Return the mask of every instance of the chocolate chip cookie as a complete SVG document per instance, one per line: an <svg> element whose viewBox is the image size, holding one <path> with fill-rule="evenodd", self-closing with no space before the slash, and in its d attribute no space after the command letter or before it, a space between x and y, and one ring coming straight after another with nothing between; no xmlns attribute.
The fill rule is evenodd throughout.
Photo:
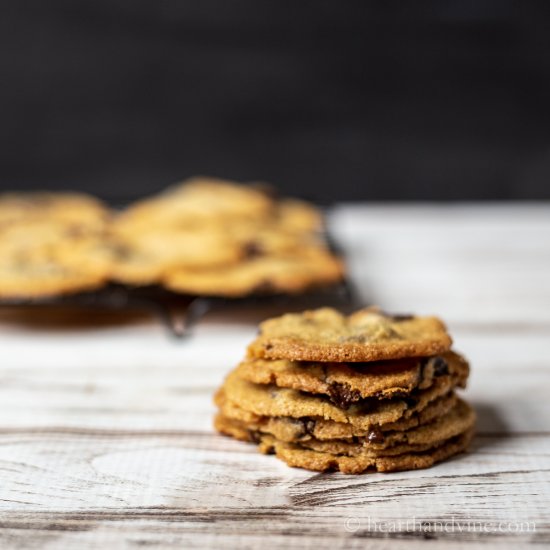
<svg viewBox="0 0 550 550"><path fill-rule="evenodd" d="M442 321L434 317L398 316L386 314L376 308L364 308L347 317L332 308L322 308L297 314L288 314L263 322L260 326L260 336L247 348L251 357L305 361L367 362L388 359L436 355L449 350L452 342Z"/></svg>
<svg viewBox="0 0 550 550"><path fill-rule="evenodd" d="M176 292L211 296L240 297L250 295L275 294L291 294L300 293L313 288L327 286L340 282L343 278L344 266L342 261L327 251L317 248L304 248L297 252L274 255L260 255L220 268L174 268L163 277L163 282L166 287Z"/></svg>

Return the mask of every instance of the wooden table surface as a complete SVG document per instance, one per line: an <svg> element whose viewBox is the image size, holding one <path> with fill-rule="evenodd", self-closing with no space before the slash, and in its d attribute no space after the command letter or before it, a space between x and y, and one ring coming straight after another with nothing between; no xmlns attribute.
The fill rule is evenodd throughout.
<svg viewBox="0 0 550 550"><path fill-rule="evenodd" d="M550 544L550 205L515 205L403 206L336 207L331 216L331 228L346 251L354 281L365 303L378 303L387 310L438 314L448 322L457 346L472 362L472 375L466 395L479 413L478 431L470 452L427 470L354 476L314 473L288 467L274 457L259 455L253 446L216 435L211 428L213 391L238 360L256 331L255 322L270 311L232 307L207 315L190 340L174 341L159 324L141 317L125 323L75 320L72 316L30 319L7 311L1 314L0 342L3 354L0 368L0 548L244 548L363 548L516 547L528 543Z"/></svg>

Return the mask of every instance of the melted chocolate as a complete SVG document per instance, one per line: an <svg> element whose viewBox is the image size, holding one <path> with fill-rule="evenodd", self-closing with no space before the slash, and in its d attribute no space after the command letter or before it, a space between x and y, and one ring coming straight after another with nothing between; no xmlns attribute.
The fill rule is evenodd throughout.
<svg viewBox="0 0 550 550"><path fill-rule="evenodd" d="M437 376L441 376L449 374L449 367L447 361L443 358L438 356L433 359L434 369L434 375Z"/></svg>
<svg viewBox="0 0 550 550"><path fill-rule="evenodd" d="M385 437L382 431L377 427L372 427L369 431L367 435L367 441L370 443L382 443L385 441Z"/></svg>
<svg viewBox="0 0 550 550"><path fill-rule="evenodd" d="M443 357L438 356L434 357L426 358L422 360L419 372L418 385L419 385L425 380L426 376L426 370L429 364L433 366L433 375L437 377L443 376L449 374L449 369L447 361Z"/></svg>
<svg viewBox="0 0 550 550"><path fill-rule="evenodd" d="M361 395L359 391L351 388L348 384L335 382L329 385L328 390L330 399L337 407L347 409L351 404L361 400Z"/></svg>

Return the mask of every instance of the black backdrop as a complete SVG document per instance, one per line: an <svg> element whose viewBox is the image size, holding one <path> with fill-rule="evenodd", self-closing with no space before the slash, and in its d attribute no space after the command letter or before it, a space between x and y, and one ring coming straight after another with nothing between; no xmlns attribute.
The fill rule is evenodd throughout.
<svg viewBox="0 0 550 550"><path fill-rule="evenodd" d="M200 172L246 180L267 179L289 192L325 202L348 199L550 199L550 20L544 3L501 1L380 2L329 0L126 0L15 0L1 2L0 181L1 189L80 188L113 200L125 200L154 191L182 177Z"/></svg>

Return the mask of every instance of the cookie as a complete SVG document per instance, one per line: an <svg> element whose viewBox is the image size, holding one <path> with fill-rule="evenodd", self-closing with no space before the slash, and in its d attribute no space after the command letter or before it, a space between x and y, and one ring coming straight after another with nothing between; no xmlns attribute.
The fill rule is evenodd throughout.
<svg viewBox="0 0 550 550"><path fill-rule="evenodd" d="M236 370L241 378L259 384L274 384L279 387L290 388L310 393L327 395L335 405L346 408L352 403L367 397L375 397L382 398L408 394L415 389L423 389L430 386L435 376L440 376L449 372L449 363L453 363L451 369L454 373L460 369L468 371L467 362L459 355L450 351L434 357L412 358L365 363L301 362L284 359L276 359L272 360L248 358L239 364Z"/></svg>
<svg viewBox="0 0 550 550"><path fill-rule="evenodd" d="M259 450L264 453L273 453L291 467L298 467L315 471L335 470L347 474L358 474L369 471L386 472L421 469L427 468L452 456L465 451L469 444L473 434L473 430L469 430L444 442L438 446L422 452L411 452L395 456L383 457L376 457L365 455L352 456L338 455L317 451L305 448L299 444L282 442L277 440L271 436L261 436L259 444Z"/></svg>
<svg viewBox="0 0 550 550"><path fill-rule="evenodd" d="M74 226L62 224L46 219L34 218L24 222L13 223L0 229L0 296L4 299L17 299L45 297L91 290L103 286L109 277L111 258L108 251L104 246L99 233L76 230Z"/></svg>
<svg viewBox="0 0 550 550"><path fill-rule="evenodd" d="M16 300L39 299L96 290L104 286L106 279L85 272L72 270L54 262L36 262L26 267L24 271L8 266L0 265L0 298L5 301Z"/></svg>
<svg viewBox="0 0 550 550"><path fill-rule="evenodd" d="M49 258L44 255L38 255L33 257L7 258L0 259L0 296L3 300L18 299L34 299L94 290L103 286L106 281L105 273L74 266L69 262L64 262L54 258Z"/></svg>
<svg viewBox="0 0 550 550"><path fill-rule="evenodd" d="M113 236L110 241L114 251L115 259L112 272L112 279L124 283L134 285L152 284L160 281L164 274L177 267L186 268L219 268L238 262L245 254L244 248L239 244L220 232L206 229L158 229L154 228L131 239Z"/></svg>
<svg viewBox="0 0 550 550"><path fill-rule="evenodd" d="M36 299L92 290L102 287L108 279L111 259L103 243L104 233L112 212L99 201L86 195L71 193L13 193L0 196L0 297L4 300Z"/></svg>
<svg viewBox="0 0 550 550"><path fill-rule="evenodd" d="M131 236L147 228L192 227L202 224L214 224L236 220L260 220L271 215L275 208L275 201L262 188L213 178L197 177L185 181L168 189L161 194L135 203L126 209L115 221L116 231Z"/></svg>
<svg viewBox="0 0 550 550"><path fill-rule="evenodd" d="M85 230L102 230L112 215L112 211L96 198L81 193L27 192L28 193L6 193L0 195L0 228L13 224L41 220L46 220L64 225L68 225Z"/></svg>
<svg viewBox="0 0 550 550"><path fill-rule="evenodd" d="M271 255L254 257L222 269L194 269L176 268L168 272L162 280L167 288L176 292L213 296L240 297L255 294L301 293L312 288L336 284L342 280L344 269L342 261L322 249L312 248L301 250L299 254Z"/></svg>
<svg viewBox="0 0 550 550"><path fill-rule="evenodd" d="M281 199L277 204L275 216L278 227L291 232L298 233L317 233L322 231L324 227L324 221L322 213L319 209L307 202L295 199Z"/></svg>
<svg viewBox="0 0 550 550"><path fill-rule="evenodd" d="M252 432L260 432L273 435L278 440L290 442L300 442L314 438L318 440L323 440L365 438L373 442L385 442L388 432L408 430L426 424L447 413L455 406L457 399L455 393L451 392L429 403L425 408L397 421L380 425L371 426L367 429L357 427L349 423L342 423L317 417L304 417L298 418L261 416L242 409L234 403L226 399L224 392L220 391L216 395L215 401L220 411L220 415L226 419L243 427Z"/></svg>
<svg viewBox="0 0 550 550"><path fill-rule="evenodd" d="M368 430L370 427L385 424L409 417L421 410L436 399L446 394L457 385L465 385L467 374L461 371L453 372L434 379L432 386L423 390L418 390L403 398L382 399L368 398L353 404L348 409L342 409L336 406L325 397L304 393L296 390L268 385L255 384L242 379L234 370L228 376L223 386L223 391L227 400L234 403L239 407L260 416L301 418L306 417L317 417L342 423L349 423L356 427Z"/></svg>
<svg viewBox="0 0 550 550"><path fill-rule="evenodd" d="M250 357L299 361L365 362L412 357L437 355L449 350L452 342L442 321L434 317L394 316L383 313L375 308L362 309L349 316L345 316L330 307L321 309L286 315L264 321L260 326L260 336L249 346L248 351Z"/></svg>
<svg viewBox="0 0 550 550"><path fill-rule="evenodd" d="M237 223L223 223L223 219L219 224L220 229L242 244L248 252L248 256L272 255L296 252L314 247L320 248L328 252L325 238L322 234L323 220L321 212L315 207L304 202L293 199L282 199L276 202L275 208L271 215L258 220L241 220Z"/></svg>

